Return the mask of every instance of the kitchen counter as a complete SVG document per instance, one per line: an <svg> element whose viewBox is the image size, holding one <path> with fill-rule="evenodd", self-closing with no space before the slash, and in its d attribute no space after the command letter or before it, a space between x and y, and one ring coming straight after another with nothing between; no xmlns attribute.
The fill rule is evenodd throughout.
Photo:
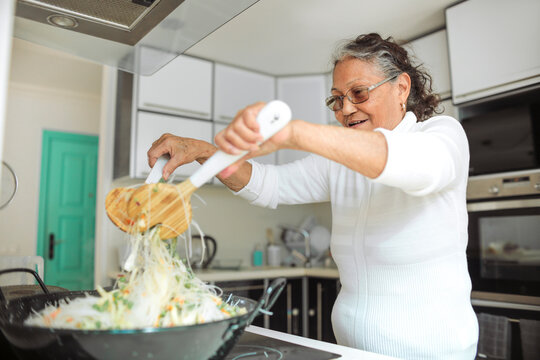
<svg viewBox="0 0 540 360"><path fill-rule="evenodd" d="M289 278L306 277L312 277L334 279L339 279L339 273L337 268L311 267L313 268L293 267L276 267L262 266L260 267L244 267L237 270L207 269L194 269L196 276L200 279L207 282L226 281L251 280L270 279L281 277ZM116 279L119 272L109 272L109 278Z"/></svg>
<svg viewBox="0 0 540 360"><path fill-rule="evenodd" d="M206 282L221 281L252 280L265 279L269 279L281 277L289 278L304 277L313 277L335 279L339 279L339 271L335 268L314 267L310 268L296 267L276 267L263 266L259 267L247 267L236 270L207 269L201 270L195 270L196 276Z"/></svg>
<svg viewBox="0 0 540 360"><path fill-rule="evenodd" d="M275 331L255 326L250 326L244 331L266 336L296 344L341 355L340 360L390 360L395 358L347 347L303 337Z"/></svg>

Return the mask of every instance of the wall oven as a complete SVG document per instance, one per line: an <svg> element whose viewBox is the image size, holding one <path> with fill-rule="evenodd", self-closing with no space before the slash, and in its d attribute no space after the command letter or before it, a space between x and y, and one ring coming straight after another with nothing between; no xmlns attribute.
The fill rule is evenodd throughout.
<svg viewBox="0 0 540 360"><path fill-rule="evenodd" d="M511 299L507 295L520 296L511 298L524 300L518 297L528 297L531 302L540 304L540 169L526 171L471 177L467 191L469 220L469 242L467 252L470 273L474 291L495 293L500 294L499 298Z"/></svg>
<svg viewBox="0 0 540 360"><path fill-rule="evenodd" d="M540 329L540 169L470 177L467 193L467 205L469 217L469 241L467 251L468 264L473 288L471 301L479 319L480 335L477 359L529 359L527 352L538 353L533 341L533 349L527 347L531 342L524 337L538 337ZM530 324L537 327L530 331Z"/></svg>

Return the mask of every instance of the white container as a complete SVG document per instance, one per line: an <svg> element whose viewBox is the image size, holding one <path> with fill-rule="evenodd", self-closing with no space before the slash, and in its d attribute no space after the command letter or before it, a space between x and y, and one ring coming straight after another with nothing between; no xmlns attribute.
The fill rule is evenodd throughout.
<svg viewBox="0 0 540 360"><path fill-rule="evenodd" d="M281 248L277 245L268 245L267 250L267 265L270 266L276 267L281 265Z"/></svg>

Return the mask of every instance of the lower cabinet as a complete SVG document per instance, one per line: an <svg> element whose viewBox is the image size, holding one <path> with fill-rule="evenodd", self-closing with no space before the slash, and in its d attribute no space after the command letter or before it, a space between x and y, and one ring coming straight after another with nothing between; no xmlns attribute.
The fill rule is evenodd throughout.
<svg viewBox="0 0 540 360"><path fill-rule="evenodd" d="M331 312L339 290L339 280L324 278L300 277L302 278L287 278L286 285L270 310L273 315L258 315L253 322L253 325L290 334L297 335L332 343L336 343L331 322ZM224 293L231 293L235 295L252 299L258 301L272 279L261 279L259 280L250 280L215 282L215 284L222 289Z"/></svg>
<svg viewBox="0 0 540 360"><path fill-rule="evenodd" d="M270 329L290 334L302 336L304 332L303 319L303 303L302 286L303 278L289 278L284 289L274 304L271 310L272 314L269 318L269 327Z"/></svg>

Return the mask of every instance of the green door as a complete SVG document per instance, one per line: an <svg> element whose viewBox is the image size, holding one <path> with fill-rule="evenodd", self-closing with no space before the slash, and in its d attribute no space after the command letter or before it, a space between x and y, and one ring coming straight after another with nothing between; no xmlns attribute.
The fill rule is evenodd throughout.
<svg viewBox="0 0 540 360"><path fill-rule="evenodd" d="M97 176L98 137L86 135L49 131L43 131L40 191L40 198L37 253L44 258L45 284L64 287L70 290L92 289L94 285L94 262L95 200Z"/></svg>

